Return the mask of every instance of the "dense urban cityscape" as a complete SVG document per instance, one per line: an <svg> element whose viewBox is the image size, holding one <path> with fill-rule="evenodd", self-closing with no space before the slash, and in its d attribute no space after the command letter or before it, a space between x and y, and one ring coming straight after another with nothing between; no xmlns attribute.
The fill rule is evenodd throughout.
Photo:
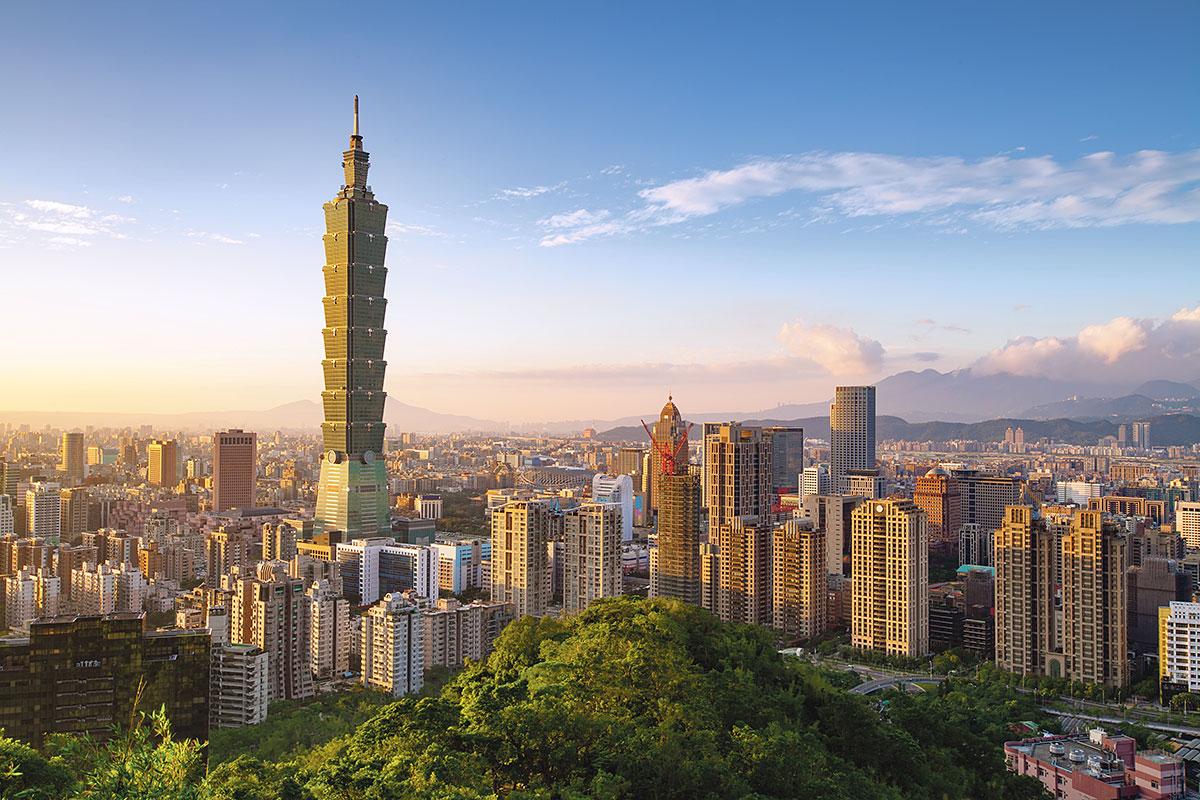
<svg viewBox="0 0 1200 800"><path fill-rule="evenodd" d="M321 232L307 232L313 274L320 265L319 412L305 401L260 412L86 411L85 379L78 397L32 411L0 410L0 799L383 800L383 798L858 798L1181 800L1200 797L1200 306L1186 296L1169 320L1118 317L1074 335L1014 338L969 369L888 369L940 360L925 342L967 329L939 318L919 321L905 351L832 324L784 323L787 357L710 367L732 394L705 395L679 364L584 368L593 410L616 397L623 403L605 416L497 422L412 407L393 371L408 358L413 305L450 305L452 277L442 298L412 290L402 237L433 229L397 220L386 202L405 188L381 181L378 200L366 140L373 135L370 94L324 110L348 128L339 177L330 170ZM580 208L540 220L542 249L628 236L791 190L762 160L661 186L629 178L650 211ZM740 375L813 368L826 398L756 412L708 412L735 396ZM1112 210L1191 191L1200 178L1195 153L1103 201L1063 194L1054 214L1075 214L1075 204L1111 202ZM0 202L0 259L14 239L4 224L58 235L50 244L77 248L66 223L28 222L27 213L116 226L117 220L51 201ZM575 377L549 366L512 380L512 402L551 403ZM697 312L716 341L746 322L761 286ZM1130 221L1093 209L1061 225L1070 230L1196 221L1139 210ZM986 188L970 220L1054 204ZM209 322L266 338L275 297L259 298L260 319L232 321L218 311ZM619 294L582 300L564 291L583 326L610 315ZM521 357L531 364L563 333L533 318ZM882 213L832 194L810 223ZM639 416L621 370L637 372L659 398ZM1013 315L1051 293L1049 279L1007 299ZM497 192L499 203L560 192L540 184ZM675 304L670 283L647 277L655 303ZM15 369L0 383L0 409L20 407L1 394L24 384ZM446 318L482 338L495 320ZM785 163L782 172L806 170L815 152ZM1092 364L1084 378L1067 378L1074 361ZM1029 356L1052 374L1020 372ZM54 364L62 354L45 346L37 357ZM222 236L189 231L186 236L221 243Z"/></svg>

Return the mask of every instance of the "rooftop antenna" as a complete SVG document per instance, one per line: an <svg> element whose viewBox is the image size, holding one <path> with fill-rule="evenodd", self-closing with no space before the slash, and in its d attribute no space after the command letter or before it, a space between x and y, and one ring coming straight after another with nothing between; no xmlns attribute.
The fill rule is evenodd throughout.
<svg viewBox="0 0 1200 800"><path fill-rule="evenodd" d="M353 134L355 137L359 136L359 98L357 93L354 98L354 111Z"/></svg>

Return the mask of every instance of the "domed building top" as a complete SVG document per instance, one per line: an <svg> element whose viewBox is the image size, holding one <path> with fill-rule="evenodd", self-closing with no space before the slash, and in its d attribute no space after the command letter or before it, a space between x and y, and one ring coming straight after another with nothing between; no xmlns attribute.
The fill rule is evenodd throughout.
<svg viewBox="0 0 1200 800"><path fill-rule="evenodd" d="M949 477L951 473L939 466L929 470L925 473L925 477L935 477L942 476Z"/></svg>
<svg viewBox="0 0 1200 800"><path fill-rule="evenodd" d="M660 417L661 420L666 420L673 419L677 420L681 419L680 412L673 402L673 396L669 395L668 401L664 406L661 412Z"/></svg>

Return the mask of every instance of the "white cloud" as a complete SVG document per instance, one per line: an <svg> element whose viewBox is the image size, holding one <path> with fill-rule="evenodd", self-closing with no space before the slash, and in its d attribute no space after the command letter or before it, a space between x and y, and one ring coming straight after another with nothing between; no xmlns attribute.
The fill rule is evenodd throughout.
<svg viewBox="0 0 1200 800"><path fill-rule="evenodd" d="M1178 224L1200 221L1200 149L1175 153L1146 150L1122 157L1110 152L1096 152L1072 162L1061 162L1049 156L1001 155L975 160L954 156L914 157L852 152L816 152L795 156L757 159L738 166L643 189L638 194L641 204L623 215L621 231L675 224L761 199L795 192L811 196L810 219L873 217L901 218L958 231L967 223L1003 230L1100 227L1134 224ZM583 231L583 224L575 234L561 237L568 241L579 241L612 232L607 230Z"/></svg>
<svg viewBox="0 0 1200 800"><path fill-rule="evenodd" d="M565 187L565 182L561 182L552 186L540 185L529 187L517 187L501 189L493 198L502 200L527 199L540 196L549 193L557 191Z"/></svg>
<svg viewBox="0 0 1200 800"><path fill-rule="evenodd" d="M1153 378L1167 378L1184 381L1195 379L1200 373L1200 305L1193 308L1183 308L1167 319L1138 319L1122 316L1103 323L1084 326L1076 336L1056 337L1019 337L985 355L972 367L984 373L1006 372L1021 375L1110 382L1137 382Z"/></svg>
<svg viewBox="0 0 1200 800"><path fill-rule="evenodd" d="M544 227L555 229L560 228L575 228L595 224L609 217L611 213L607 210L591 211L582 208L571 212L553 215L539 220L538 224Z"/></svg>
<svg viewBox="0 0 1200 800"><path fill-rule="evenodd" d="M1143 349L1146 345L1150 324L1145 321L1137 321L1129 317L1121 316L1103 324L1086 326L1078 333L1077 342L1082 349L1109 364L1116 362L1126 354Z"/></svg>
<svg viewBox="0 0 1200 800"><path fill-rule="evenodd" d="M135 219L81 205L43 199L27 199L18 204L0 204L0 228L6 228L14 234L24 231L53 235L45 238L46 242L60 248L85 246L89 239L100 237L127 239L124 229L135 223Z"/></svg>
<svg viewBox="0 0 1200 800"><path fill-rule="evenodd" d="M189 230L184 233L188 238L192 238L204 242L210 242L228 245L243 245L244 241L229 236L224 234L204 231Z"/></svg>
<svg viewBox="0 0 1200 800"><path fill-rule="evenodd" d="M127 205L136 203L136 199L131 195L123 195L116 197L117 201Z"/></svg>
<svg viewBox="0 0 1200 800"><path fill-rule="evenodd" d="M54 236L49 239L49 244L65 247L88 247L92 245L92 242L66 236Z"/></svg>
<svg viewBox="0 0 1200 800"><path fill-rule="evenodd" d="M408 235L415 235L439 238L446 238L445 233L431 226L393 221L387 223L386 230L389 235L403 236Z"/></svg>
<svg viewBox="0 0 1200 800"><path fill-rule="evenodd" d="M864 375L875 372L883 365L884 349L879 341L861 336L851 329L821 324L808 324L799 319L781 326L778 337L788 353L795 357L809 359L835 376L854 375Z"/></svg>

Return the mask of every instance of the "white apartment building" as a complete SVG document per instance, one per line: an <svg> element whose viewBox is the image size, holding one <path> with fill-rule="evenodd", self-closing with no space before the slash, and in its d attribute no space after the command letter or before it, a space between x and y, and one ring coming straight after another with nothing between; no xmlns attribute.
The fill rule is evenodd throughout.
<svg viewBox="0 0 1200 800"><path fill-rule="evenodd" d="M398 593L389 593L362 616L361 651L362 684L368 688L385 691L396 697L419 692L422 688L425 658L422 639L423 629L421 608Z"/></svg>

